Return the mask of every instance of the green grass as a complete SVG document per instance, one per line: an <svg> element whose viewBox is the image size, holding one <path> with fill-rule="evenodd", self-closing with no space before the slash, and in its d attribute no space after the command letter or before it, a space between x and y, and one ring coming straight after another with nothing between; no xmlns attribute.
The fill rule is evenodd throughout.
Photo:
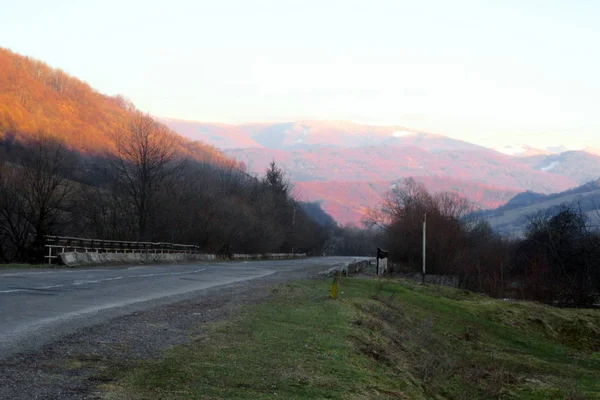
<svg viewBox="0 0 600 400"><path fill-rule="evenodd" d="M306 281L278 286L268 300L243 312L227 321L207 327L204 335L192 339L188 345L170 349L159 359L139 363L135 368L115 373L118 380L105 386L107 399L382 399L393 398L418 399L431 398L464 399L514 398L535 399L567 399L600 398L600 311L557 309L533 303L509 303L458 290L398 281L380 281L351 278L342 281L340 300L328 300L329 281Z"/></svg>

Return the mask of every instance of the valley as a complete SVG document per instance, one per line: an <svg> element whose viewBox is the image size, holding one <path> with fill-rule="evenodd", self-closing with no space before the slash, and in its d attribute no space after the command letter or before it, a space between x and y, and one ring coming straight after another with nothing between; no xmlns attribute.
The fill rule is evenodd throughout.
<svg viewBox="0 0 600 400"><path fill-rule="evenodd" d="M469 200L480 210L493 209L502 206L519 193L530 191L546 194L562 192L600 177L600 156L583 151L566 151L555 153L530 147L509 149L502 152L440 135L413 130L400 126L376 126L334 121L303 121L286 123L229 125L164 119L164 123L188 139L204 141L222 150L229 156L242 163L250 174L261 175L272 160L283 166L296 188L296 195L303 201L317 202L342 225L361 226L369 210L378 208L386 192L406 178L413 177L434 192L451 191Z"/></svg>
<svg viewBox="0 0 600 400"><path fill-rule="evenodd" d="M368 1L103 1L9 1L0 8L0 262L0 399L120 400L403 399L469 400L508 399L600 399L600 59L598 55L600 2Z"/></svg>

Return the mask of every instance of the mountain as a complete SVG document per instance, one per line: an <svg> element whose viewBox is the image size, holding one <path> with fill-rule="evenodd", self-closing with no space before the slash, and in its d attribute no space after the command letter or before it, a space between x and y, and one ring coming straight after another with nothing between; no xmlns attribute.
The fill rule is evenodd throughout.
<svg viewBox="0 0 600 400"><path fill-rule="evenodd" d="M284 123L264 123L235 125L207 123L166 119L165 123L173 129L190 138L205 141L223 149L226 154L244 163L249 172L262 176L271 160L283 166L293 181L302 200L321 202L323 208L342 224L360 224L368 209L379 206L385 192L402 178L417 177L432 191L453 191L471 200L482 208L492 208L500 206L519 193L530 190L546 194L558 192L575 187L598 171L600 158L586 153L571 155L554 155L553 149L541 150L520 146L519 156L508 155L481 146L439 135L410 129L400 126L377 126L335 121L303 121ZM561 166L549 168L556 159ZM585 165L579 169L575 166L581 162Z"/></svg>
<svg viewBox="0 0 600 400"><path fill-rule="evenodd" d="M430 151L427 140L421 140L419 147L411 144L401 144L346 148L342 147L313 147L306 149L297 149L285 150L262 148L227 150L227 154L245 163L250 171L263 172L272 160L285 166L294 182L309 181L387 181L413 176L430 176L449 177L463 181L470 181L487 185L524 190L531 189L545 193L549 193L575 186L578 182L564 176L552 177L544 171L533 169L525 163L515 159L484 148L478 148L471 150L444 150ZM434 144L440 142L436 137Z"/></svg>
<svg viewBox="0 0 600 400"><path fill-rule="evenodd" d="M277 170L266 185L244 171L240 164L212 146L180 136L164 125L156 127L156 120L144 114L123 98L102 95L85 83L41 62L0 48L0 262L43 262L42 242L45 235L117 240L184 243L197 246L209 254L298 252L322 255L333 225L317 204L299 204L292 200ZM117 153L117 139L123 139L120 162L110 162ZM186 161L173 160L173 153Z"/></svg>
<svg viewBox="0 0 600 400"><path fill-rule="evenodd" d="M55 69L40 61L23 56L0 47L0 141L14 141L21 142L40 132L52 135L64 140L70 149L86 154L102 154L115 150L113 132L121 128L130 114L128 102L121 96L112 97L101 94L79 79L70 76L59 69ZM197 160L226 164L233 163L221 151L212 146L177 135L176 144L179 153Z"/></svg>
<svg viewBox="0 0 600 400"><path fill-rule="evenodd" d="M549 155L526 157L521 160L536 170L550 173L556 176L565 177L580 184L597 179L600 175L600 155L596 155L583 151L567 151L562 153Z"/></svg>
<svg viewBox="0 0 600 400"><path fill-rule="evenodd" d="M196 140L202 140L226 150L232 149L263 148L275 150L283 150L306 149L318 147L353 148L359 148L369 146L411 146L425 148L432 152L455 150L472 150L485 148L463 141L451 139L444 136L413 130L399 126L373 126L341 121L304 121L284 123L231 125L178 120L174 119L163 119L164 123L184 136Z"/></svg>
<svg viewBox="0 0 600 400"><path fill-rule="evenodd" d="M224 150L229 149L262 147L259 143L255 141L245 132L238 126L223 124L200 124L192 122L174 119L164 119L161 120L172 129L182 135L190 139L212 144L218 148Z"/></svg>
<svg viewBox="0 0 600 400"><path fill-rule="evenodd" d="M589 146L583 149L583 151L584 151L591 154L595 155L600 156L600 147L589 147Z"/></svg>
<svg viewBox="0 0 600 400"><path fill-rule="evenodd" d="M477 214L484 218L497 230L502 233L517 236L521 236L531 216L537 213L551 211L557 207L563 205L574 205L589 217L591 223L596 224L600 223L600 179L586 183L581 186L562 192L549 195L542 194L529 191L521 193L516 196L504 205L492 210L487 210Z"/></svg>
<svg viewBox="0 0 600 400"><path fill-rule="evenodd" d="M375 209L379 207L386 192L402 182L397 180L369 182L365 181L343 182L334 181L322 182L296 182L295 186L298 190L298 196L304 200L321 202L325 211L329 214L334 216L338 223L345 225L356 225L361 223L367 215L369 209ZM520 191L514 189L502 188L444 177L416 176L415 180L423 184L432 191L451 191L470 199L479 207L484 209L495 208L504 204Z"/></svg>
<svg viewBox="0 0 600 400"><path fill-rule="evenodd" d="M524 157L531 156L548 155L553 153L550 149L537 148L526 145L509 145L499 148L494 149L501 153L512 156Z"/></svg>

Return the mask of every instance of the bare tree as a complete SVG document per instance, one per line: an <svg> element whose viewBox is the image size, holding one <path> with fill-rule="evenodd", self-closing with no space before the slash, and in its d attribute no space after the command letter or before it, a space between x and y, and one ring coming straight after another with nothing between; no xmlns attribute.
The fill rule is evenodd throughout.
<svg viewBox="0 0 600 400"><path fill-rule="evenodd" d="M150 219L156 205L154 201L160 185L167 177L177 173L182 164L178 159L176 148L176 136L166 127L156 121L147 114L135 110L125 126L115 134L115 142L117 153L113 166L118 181L124 194L130 201L134 209L137 221L137 240L145 240L149 235L148 231Z"/></svg>
<svg viewBox="0 0 600 400"><path fill-rule="evenodd" d="M26 160L23 171L24 194L29 214L28 219L34 228L37 242L41 243L45 234L51 233L56 225L62 222L68 207L68 201L73 193L75 188L74 184L64 177L69 168L73 168L76 162L63 142L49 136L40 135L37 139L30 158Z"/></svg>
<svg viewBox="0 0 600 400"><path fill-rule="evenodd" d="M387 241L386 245L389 249L391 257L408 266L417 267L421 265L422 228L425 213L427 217L428 232L427 245L428 270L434 273L441 273L458 272L462 265L467 254L466 235L469 228L464 219L473 209L469 202L452 193L430 194L422 184L418 183L413 178L407 178L402 184L395 187L386 195L380 214L384 218Z"/></svg>
<svg viewBox="0 0 600 400"><path fill-rule="evenodd" d="M137 222L133 217L133 210L131 204L127 199L120 195L119 191L110 188L90 187L84 187L79 191L77 201L78 201L77 214L80 220L81 228L85 235L101 239L126 240L130 240L136 236L137 226Z"/></svg>
<svg viewBox="0 0 600 400"><path fill-rule="evenodd" d="M21 174L18 167L3 162L0 167L0 258L8 261L13 260L23 260L26 258L27 244L33 232L32 227L28 222L26 215L25 202L20 193L19 188Z"/></svg>
<svg viewBox="0 0 600 400"><path fill-rule="evenodd" d="M520 247L519 255L522 262L517 265L521 271L528 272L533 264L532 260L541 260L544 268L535 272L533 286L530 291L534 289L539 291L536 295L538 300L553 302L558 301L564 304L577 305L593 304L600 282L600 275L597 268L597 258L600 246L600 242L598 236L587 228L585 213L575 204L563 204L556 209L545 214L539 214L532 217L526 231L526 239Z"/></svg>
<svg viewBox="0 0 600 400"><path fill-rule="evenodd" d="M34 258L39 258L45 235L56 233L68 222L70 205L75 186L72 182L65 177L69 169L74 167L76 160L62 141L45 134L38 134L30 144L29 149L20 160L20 164L7 164L3 166L0 175L0 190L2 197L0 212L1 229L5 238L11 245L17 258L24 258L26 253L33 254Z"/></svg>

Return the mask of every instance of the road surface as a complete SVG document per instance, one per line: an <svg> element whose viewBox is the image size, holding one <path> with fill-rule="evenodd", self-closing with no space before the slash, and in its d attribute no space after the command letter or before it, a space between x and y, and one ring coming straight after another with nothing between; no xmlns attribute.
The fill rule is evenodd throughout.
<svg viewBox="0 0 600 400"><path fill-rule="evenodd" d="M19 352L34 350L66 334L76 332L79 328L96 324L117 316L193 297L206 289L267 276L280 272L288 272L321 266L326 269L351 259L342 257L329 257L279 261L205 262L182 265L162 265L92 268L87 269L9 270L0 272L0 359Z"/></svg>

